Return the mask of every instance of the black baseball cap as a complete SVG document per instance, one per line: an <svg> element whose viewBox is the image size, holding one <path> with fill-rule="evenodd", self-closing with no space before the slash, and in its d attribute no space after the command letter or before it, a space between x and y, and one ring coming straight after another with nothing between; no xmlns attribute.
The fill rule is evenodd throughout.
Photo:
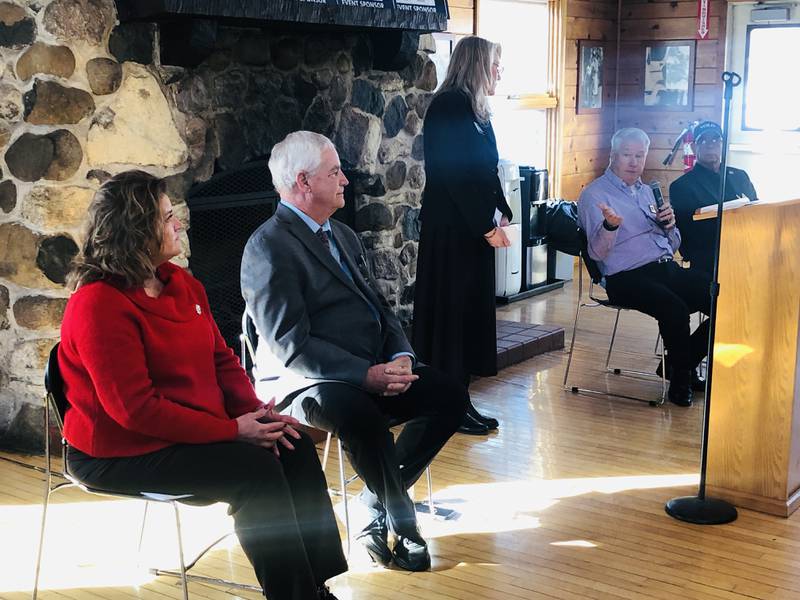
<svg viewBox="0 0 800 600"><path fill-rule="evenodd" d="M694 127L692 132L694 141L697 142L701 136L713 133L722 139L722 132L721 128L718 124L711 121L702 121Z"/></svg>

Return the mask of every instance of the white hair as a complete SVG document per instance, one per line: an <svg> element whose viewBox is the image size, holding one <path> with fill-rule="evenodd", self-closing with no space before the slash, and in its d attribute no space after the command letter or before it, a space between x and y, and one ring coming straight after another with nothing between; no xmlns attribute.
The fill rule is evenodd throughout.
<svg viewBox="0 0 800 600"><path fill-rule="evenodd" d="M322 159L322 152L327 148L335 149L334 145L326 136L310 131L297 131L289 134L272 148L268 165L272 178L273 185L278 192L289 192L296 183L297 175L302 172L313 174L320 166Z"/></svg>
<svg viewBox="0 0 800 600"><path fill-rule="evenodd" d="M642 143L644 146L646 151L649 150L650 140L647 134L642 129L636 128L624 128L617 131L613 136L611 142L611 154L618 152L623 143L630 141L634 141Z"/></svg>

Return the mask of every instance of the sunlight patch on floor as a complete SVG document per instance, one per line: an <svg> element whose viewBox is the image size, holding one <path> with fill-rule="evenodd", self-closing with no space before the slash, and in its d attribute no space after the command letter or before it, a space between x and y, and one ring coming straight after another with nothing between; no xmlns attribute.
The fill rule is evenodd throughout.
<svg viewBox="0 0 800 600"><path fill-rule="evenodd" d="M47 527L39 589L52 589L136 586L152 581L153 577L148 571L149 567L174 568L179 564L175 523L172 508L167 505L150 506L141 554L137 552L144 507L144 502L131 500L101 500L82 502L52 502L48 510ZM41 520L41 505L0 506L0 539L15 541L0 545L0 561L4 572L0 584L0 592L31 590L33 583L36 553ZM185 554L187 561L212 541L232 529L232 521L226 514L226 505L219 504L208 507L181 507L181 521ZM236 547L236 536L230 536L216 547L222 549Z"/></svg>
<svg viewBox="0 0 800 600"><path fill-rule="evenodd" d="M128 500L100 500L83 502L54 502L48 512L48 527L40 587L46 589L139 586L153 580L147 569L152 566L174 568L177 563L177 545L172 507L163 504L151 506L141 555L137 551L144 502ZM437 560L437 540L452 536L534 530L540 526L541 514L563 499L592 493L613 494L627 491L691 485L697 482L696 474L680 474L516 481L455 485L444 488L433 494L437 507L454 511L449 519L419 513L419 520L423 535L430 540L435 569L468 568L469 564ZM4 569L0 592L29 590L32 586L41 510L39 505L0 506L0 538L16 542L0 546L0 562ZM181 517L187 561L216 538L232 530L232 520L226 515L226 505L219 504L208 507L181 507ZM358 541L353 539L349 574L390 572L374 567ZM369 520L364 506L354 497L349 502L352 535L356 535ZM586 548L595 547L589 540L565 540L554 544ZM236 547L236 537L230 536L217 547L229 550ZM334 507L338 517L344 519L342 498L334 498Z"/></svg>

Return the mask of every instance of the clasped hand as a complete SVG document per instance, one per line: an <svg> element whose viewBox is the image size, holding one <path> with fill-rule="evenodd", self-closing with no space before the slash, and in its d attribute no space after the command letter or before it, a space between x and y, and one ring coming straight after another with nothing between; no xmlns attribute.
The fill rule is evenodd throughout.
<svg viewBox="0 0 800 600"><path fill-rule="evenodd" d="M386 396L392 396L404 393L419 377L412 372L413 363L409 356L403 355L390 362L377 364L369 368L363 386L369 392Z"/></svg>
<svg viewBox="0 0 800 600"><path fill-rule="evenodd" d="M253 412L244 414L236 418L238 429L237 440L272 449L276 456L280 456L280 445L290 450L295 449L288 437L299 439L300 435L293 426L298 425L300 421L290 416L274 412L275 401L273 397L266 405Z"/></svg>
<svg viewBox="0 0 800 600"><path fill-rule="evenodd" d="M504 215L501 219L500 224L485 234L484 237L489 245L495 248L511 247L511 242L503 228L509 226L509 219Z"/></svg>

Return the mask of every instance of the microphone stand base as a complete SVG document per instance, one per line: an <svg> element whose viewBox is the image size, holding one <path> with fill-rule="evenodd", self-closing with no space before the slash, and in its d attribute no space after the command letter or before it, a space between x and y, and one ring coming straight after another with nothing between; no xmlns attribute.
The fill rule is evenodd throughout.
<svg viewBox="0 0 800 600"><path fill-rule="evenodd" d="M712 525L729 523L737 519L738 515L736 508L728 502L719 499L695 496L688 496L670 499L664 507L667 514L679 520L700 525Z"/></svg>

